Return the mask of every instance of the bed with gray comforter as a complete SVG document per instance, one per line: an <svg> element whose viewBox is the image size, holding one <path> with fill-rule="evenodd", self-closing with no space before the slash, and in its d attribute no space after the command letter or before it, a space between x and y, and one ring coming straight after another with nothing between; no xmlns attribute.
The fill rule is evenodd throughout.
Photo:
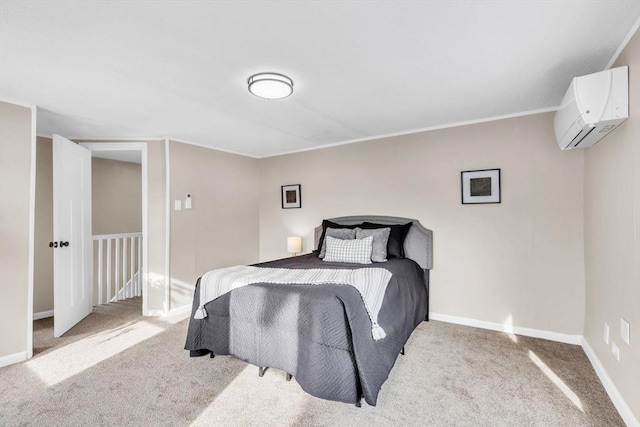
<svg viewBox="0 0 640 427"><path fill-rule="evenodd" d="M349 269L373 267L384 268L392 273L378 317L378 323L386 333L385 339L373 340L371 332L371 321L359 292L349 285L291 285L258 283L242 287L221 296L205 305L208 317L194 320L193 315L198 308L200 279L196 286L192 313L185 347L193 357L211 353L218 355L231 355L257 366L276 368L294 376L301 388L310 394L320 398L350 403L359 403L362 397L369 405L375 405L380 390L405 343L417 325L428 317L428 269L418 263L424 261L422 251L407 250L407 256L420 252L418 262L411 259L390 259L386 262L363 265L325 262L314 253L260 264L256 266L297 269ZM419 236L409 233L405 249L424 237L423 227L414 220ZM389 217L343 217L356 221L364 218L377 219ZM431 235L428 231L429 254L426 259L430 265ZM397 224L411 220L400 218L390 218Z"/></svg>

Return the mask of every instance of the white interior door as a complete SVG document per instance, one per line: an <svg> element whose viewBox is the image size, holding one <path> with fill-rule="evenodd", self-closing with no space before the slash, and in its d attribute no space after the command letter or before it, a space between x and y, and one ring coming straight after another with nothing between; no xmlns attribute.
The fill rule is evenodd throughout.
<svg viewBox="0 0 640 427"><path fill-rule="evenodd" d="M90 151L58 135L53 135L53 187L54 287L54 337L59 337L92 312L93 271L91 223L91 156Z"/></svg>

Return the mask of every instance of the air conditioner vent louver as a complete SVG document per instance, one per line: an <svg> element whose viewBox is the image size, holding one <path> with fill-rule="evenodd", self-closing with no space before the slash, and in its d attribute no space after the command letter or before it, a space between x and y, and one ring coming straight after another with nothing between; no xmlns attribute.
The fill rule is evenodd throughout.
<svg viewBox="0 0 640 427"><path fill-rule="evenodd" d="M561 106L554 117L554 127L556 138L561 149L586 148L595 144L628 118L628 67L624 66L580 77L574 78L564 97Z"/></svg>
<svg viewBox="0 0 640 427"><path fill-rule="evenodd" d="M575 148L591 134L591 132L597 128L593 127L584 134L577 142L570 144L572 148ZM578 136L580 136L579 134ZM574 139L575 141L575 138Z"/></svg>

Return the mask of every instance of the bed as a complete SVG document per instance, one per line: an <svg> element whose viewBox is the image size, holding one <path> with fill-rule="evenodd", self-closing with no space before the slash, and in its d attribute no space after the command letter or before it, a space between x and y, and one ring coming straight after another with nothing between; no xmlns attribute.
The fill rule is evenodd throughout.
<svg viewBox="0 0 640 427"><path fill-rule="evenodd" d="M317 250L311 254L257 264L261 268L312 269L334 269L383 268L392 274L387 286L377 319L386 336L381 339L373 339L371 332L373 320L363 302L363 297L355 287L338 284L325 284L313 286L302 284L255 283L235 289L205 304L207 317L199 319L194 318L200 306L201 278L197 281L185 348L192 357L210 355L232 355L258 367L260 377L268 366L284 371L288 380L293 376L304 391L315 397L359 405L363 398L370 405L375 406L381 388L411 333L421 321L428 320L429 305L429 273L433 265L432 244L432 232L413 219L381 216L350 216L328 219L332 223L347 227L368 222L385 225L394 225L411 223L403 243L404 259L393 258L385 262L364 265L327 262L319 258ZM324 232L322 226L315 229L315 245L317 249Z"/></svg>

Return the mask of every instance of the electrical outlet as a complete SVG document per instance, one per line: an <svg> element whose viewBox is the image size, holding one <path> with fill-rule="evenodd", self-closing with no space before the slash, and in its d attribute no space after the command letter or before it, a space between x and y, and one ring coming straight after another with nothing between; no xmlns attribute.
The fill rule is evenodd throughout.
<svg viewBox="0 0 640 427"><path fill-rule="evenodd" d="M628 346L630 343L630 324L623 318L621 318L621 337L622 341L626 343Z"/></svg>
<svg viewBox="0 0 640 427"><path fill-rule="evenodd" d="M612 353L615 359L618 361L620 360L620 351L619 347L614 343L616 342L612 342L612 348L611 346Z"/></svg>
<svg viewBox="0 0 640 427"><path fill-rule="evenodd" d="M610 333L609 325L606 323L604 323L604 331L603 338L605 343L608 344L609 344L609 331Z"/></svg>

